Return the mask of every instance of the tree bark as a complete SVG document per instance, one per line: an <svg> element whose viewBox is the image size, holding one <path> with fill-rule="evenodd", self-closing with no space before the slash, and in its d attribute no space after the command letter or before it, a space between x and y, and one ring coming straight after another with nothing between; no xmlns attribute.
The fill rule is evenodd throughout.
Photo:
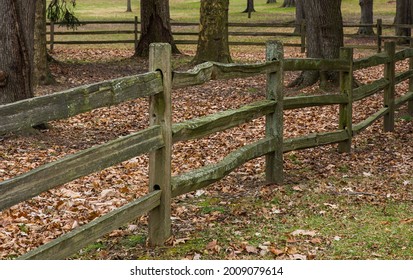
<svg viewBox="0 0 413 280"><path fill-rule="evenodd" d="M173 53L180 53L174 41L171 30L170 19L169 0L154 0L150 1L141 1L141 36L135 51L135 56L148 57L149 53L149 45L155 42L164 43L168 43L171 45Z"/></svg>
<svg viewBox="0 0 413 280"><path fill-rule="evenodd" d="M413 0L397 0L396 3L396 9L395 24L412 24L413 22L412 17L413 19ZM411 29L409 28L404 28L396 27L396 36L411 36ZM405 44L409 43L409 39L399 39L398 42L400 44Z"/></svg>
<svg viewBox="0 0 413 280"><path fill-rule="evenodd" d="M359 4L361 9L361 16L360 23L363 24L373 24L373 0L359 0ZM373 26L361 26L363 27L359 27L357 34L364 35L374 35Z"/></svg>
<svg viewBox="0 0 413 280"><path fill-rule="evenodd" d="M0 104L4 104L28 98L33 97L32 78L33 44L35 9L35 1L26 1L0 0L0 45L2 49L0 53Z"/></svg>
<svg viewBox="0 0 413 280"><path fill-rule="evenodd" d="M306 14L306 26L307 48L307 57L312 58L334 59L339 57L340 47L343 47L343 26L340 5L341 7L341 0L304 0L304 7ZM316 71L304 71L299 78L292 82L289 86L299 86L303 87L312 85L321 78L323 83L327 80L337 80L338 76L337 73L328 73Z"/></svg>
<svg viewBox="0 0 413 280"><path fill-rule="evenodd" d="M50 72L48 65L47 50L46 35L46 0L37 0L36 3L35 21L34 34L34 50L33 73L33 86L35 87L39 85L49 84L52 80Z"/></svg>
<svg viewBox="0 0 413 280"><path fill-rule="evenodd" d="M244 9L243 13L248 13L255 12L254 5L254 0L247 0L247 6L245 10Z"/></svg>
<svg viewBox="0 0 413 280"><path fill-rule="evenodd" d="M282 3L282 7L295 7L296 5L296 0L284 0L283 5Z"/></svg>
<svg viewBox="0 0 413 280"><path fill-rule="evenodd" d="M201 63L207 61L212 61L224 63L232 62L229 49L228 36L228 18L229 0L219 0L215 1L201 0L200 17L200 29L196 56L193 61L195 63Z"/></svg>

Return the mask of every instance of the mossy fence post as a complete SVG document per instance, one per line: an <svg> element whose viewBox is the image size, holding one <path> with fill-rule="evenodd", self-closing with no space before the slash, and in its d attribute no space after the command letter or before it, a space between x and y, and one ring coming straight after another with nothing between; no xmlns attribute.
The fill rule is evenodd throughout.
<svg viewBox="0 0 413 280"><path fill-rule="evenodd" d="M283 64L284 52L282 43L278 41L270 41L266 43L266 61L279 61L280 63L279 70L267 74L267 79L266 98L277 102L274 113L266 115L266 137L274 137L276 150L266 155L266 178L267 182L281 184L283 181Z"/></svg>
<svg viewBox="0 0 413 280"><path fill-rule="evenodd" d="M149 154L149 191L161 190L160 206L149 212L149 222L148 237L150 246L162 245L171 234L171 164L172 136L171 97L172 81L171 58L171 46L166 43L155 43L150 45L149 64L149 71L161 71L163 82L163 92L149 98L149 117L150 125L160 125L164 143L163 147Z"/></svg>
<svg viewBox="0 0 413 280"><path fill-rule="evenodd" d="M347 104L341 104L339 108L339 129L344 129L347 131L348 139L338 144L338 151L342 153L350 153L353 133L352 132L352 123L353 89L353 48L340 48L340 59L348 62L349 66L349 71L340 71L340 92L347 100Z"/></svg>
<svg viewBox="0 0 413 280"><path fill-rule="evenodd" d="M384 116L384 132L390 132L394 131L395 104L395 49L396 45L395 42L386 42L384 48L386 53L390 58L388 62L384 66L384 78L389 82L388 86L384 90L384 107L388 107L388 112Z"/></svg>

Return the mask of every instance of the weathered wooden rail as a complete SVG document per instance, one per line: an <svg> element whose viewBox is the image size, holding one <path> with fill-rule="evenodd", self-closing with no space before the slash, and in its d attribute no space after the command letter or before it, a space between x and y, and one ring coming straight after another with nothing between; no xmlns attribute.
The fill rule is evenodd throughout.
<svg viewBox="0 0 413 280"><path fill-rule="evenodd" d="M50 38L48 42L52 50L56 44L68 45L99 44L133 44L137 47L140 31L140 23L136 16L134 20L116 21L83 21L82 25L96 25L98 30L71 30L63 29L56 32L56 26L61 23L48 23L49 29L47 33ZM302 31L296 33L296 23L284 23L270 22L250 23L246 22L240 23L229 23L229 45L252 45L259 46L265 45L266 40L283 40L284 46L299 47L304 54L306 45L305 20L297 29ZM412 37L388 35L383 32L384 29L393 29L396 27L413 29L413 25L397 24L383 24L382 19L377 19L377 22L373 24L354 24L344 23L344 37L349 38L356 38L360 37L374 39L376 45L349 45L348 47L364 49L375 49L379 52L381 52L384 40L393 40L404 39L412 41ZM197 45L199 32L198 34L199 23L195 22L171 22L174 39L177 45ZM354 28L371 27L376 30L376 35L359 35L354 33ZM115 38L107 39L98 37L108 35L129 35L134 38ZM117 29L109 28L108 25L115 26L127 26L122 29ZM255 40L246 40L247 37L253 37ZM76 37L76 40L66 38ZM101 30L103 25L106 30ZM58 35L60 40L55 40ZM93 41L92 37L96 37Z"/></svg>
<svg viewBox="0 0 413 280"><path fill-rule="evenodd" d="M255 64L233 64L205 63L185 72L172 72L170 62L170 46L165 44L151 45L149 73L84 86L54 94L0 106L0 134L28 128L37 124L68 117L103 106L107 106L136 98L150 97L150 126L143 130L76 153L39 167L19 176L0 182L0 210L6 209L20 202L27 200L55 187L145 153L150 153L149 170L149 193L144 196L90 222L20 257L20 259L58 259L67 258L91 242L143 214L149 213L148 240L153 245L161 244L170 236L171 220L171 198L205 187L221 179L243 163L265 155L266 159L266 179L270 182L281 183L283 179L283 153L290 151L334 143L338 143L338 150L350 153L352 137L379 119L384 116L384 131L394 130L394 109L407 102L409 111L413 116L413 48L395 53L395 43L387 43L384 53L367 58L353 61L351 48L343 48L339 59L333 60L305 59L284 59L282 45L278 43L267 43L266 62ZM213 79L241 78L261 74L267 74L267 90L266 99L249 104L237 109L225 111L176 124L171 122L171 88L202 84ZM262 116L266 117L265 137L228 154L222 161L177 176L171 177L171 150L173 143L199 138L234 127ZM337 130L283 140L283 110L295 109L313 106L340 105L340 117ZM340 94L330 94L321 96L283 97L283 71L316 70L334 70L340 72ZM384 90L384 107L357 125L352 123L352 103ZM352 89L353 70L385 64L384 77L368 85ZM394 95L394 85L405 80L410 80L409 92L396 99ZM408 58L411 66L404 73L395 74L395 62Z"/></svg>

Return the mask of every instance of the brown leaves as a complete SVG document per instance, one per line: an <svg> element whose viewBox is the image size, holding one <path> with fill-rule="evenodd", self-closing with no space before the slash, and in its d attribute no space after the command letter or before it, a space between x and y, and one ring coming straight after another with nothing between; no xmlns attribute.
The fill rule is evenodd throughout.
<svg viewBox="0 0 413 280"><path fill-rule="evenodd" d="M224 180L196 193L186 195L173 206L173 226L177 235L168 245L177 247L188 244L200 232L216 227L236 227L226 241L210 235L201 247L189 253L194 260L205 257L240 258L311 259L316 257L318 248L327 243L326 238L313 229L299 229L285 234L278 231L277 225L290 229L295 227L287 215L300 203L299 196L305 198L306 190L337 195L345 195L349 198L380 203L389 199L412 201L412 183L411 172L413 168L412 121L396 122L396 133L382 134L381 125L377 123L353 139L353 153L349 155L335 153L335 147L328 146L285 154L286 180L291 189L263 183L264 162L262 158L251 161L240 167ZM21 254L72 229L82 225L138 197L147 192L147 156L142 156L78 180L0 213L0 258ZM148 123L148 105L146 100L138 100L107 108L103 108L68 119L52 123L53 128L33 136L13 136L2 138L0 148L0 180L4 180L31 170L38 166L92 146L147 127ZM265 98L265 76L258 76L253 78L211 82L204 85L173 91L173 120L177 122L240 106L250 102ZM74 86L146 71L147 61L135 59L122 62L100 63L109 57L125 58L132 55L131 51L86 49L79 50L57 49L55 54L58 59L82 60L95 61L91 63L52 64L53 74L58 81L57 85L40 88L37 94L44 94ZM264 117L235 128L200 139L174 145L173 173L177 174L216 162L235 149L263 137L264 133ZM338 127L338 106L326 106L284 111L284 137L288 138L315 132L329 131ZM354 123L362 120L382 106L382 98L378 95L356 103L353 111ZM321 215L343 211L341 204L333 200L313 204L309 209ZM368 83L382 75L380 68L356 73L358 80ZM324 94L315 87L293 92L287 88L288 95L315 94ZM218 201L205 207L198 205L193 199L215 196ZM239 53L237 58L249 60L265 59L262 51L258 54ZM124 232L138 231L147 222L143 220L125 228ZM258 216L266 221L256 225L254 233L244 232ZM255 203L247 200L248 195L266 202L256 208L249 205ZM265 236L261 228L272 224L273 236ZM413 219L407 218L397 222L408 225L413 224ZM274 194L283 192L282 199L273 202ZM358 177L358 181L348 185L347 177ZM124 233L116 230L111 236L121 238ZM339 234L329 238L329 241L341 241ZM398 87L397 94L407 88L404 84ZM378 174L389 179L374 180ZM286 73L286 80L291 79L292 73ZM407 68L406 63L401 63L400 67ZM300 54L290 53L294 58ZM315 181L315 186L306 183ZM102 252L102 257L109 257ZM254 235L257 231L261 236Z"/></svg>

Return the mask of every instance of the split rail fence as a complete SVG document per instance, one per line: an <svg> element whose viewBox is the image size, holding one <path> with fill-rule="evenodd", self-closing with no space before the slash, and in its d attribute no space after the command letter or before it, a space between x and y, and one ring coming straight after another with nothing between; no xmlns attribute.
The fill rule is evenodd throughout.
<svg viewBox="0 0 413 280"><path fill-rule="evenodd" d="M265 156L265 174L268 182L283 183L283 153L295 150L336 143L340 152L350 152L352 137L380 118L384 117L384 131L394 130L394 111L407 102L409 113L413 115L413 47L396 53L394 43L386 43L384 52L370 57L353 61L352 48L342 48L340 58L332 60L310 59L283 59L283 45L278 42L268 42L266 48L266 62L255 64L223 64L207 62L185 72L172 72L170 46L166 44L152 44L150 50L150 68L148 73L83 86L65 91L0 106L0 135L54 120L67 118L100 107L108 106L139 98L149 97L150 126L146 129L84 150L47 164L10 179L0 182L0 211L78 178L101 170L145 153L149 153L149 190L148 194L63 235L23 255L19 259L62 259L67 258L105 234L114 230L149 212L148 240L151 245L160 245L171 235L171 198L202 188L221 179L243 163L258 157ZM267 86L266 99L249 104L237 109L225 111L175 124L171 120L171 88L199 85L213 79L241 78L259 74L267 74ZM228 154L222 161L176 176L171 177L171 161L172 145L176 142L200 138L213 133L234 127L265 115L265 137ZM287 139L283 139L283 111L313 106L324 106L339 104L339 122L336 130ZM283 97L283 71L302 71L300 70L340 71L340 94L329 94L318 96ZM382 91L384 92L384 103L382 108L366 119L354 125L352 121L352 103ZM385 65L384 77L369 84L353 89L353 71L377 65ZM409 91L395 99L395 84L409 79ZM395 74L395 62L409 58L410 68L402 73Z"/></svg>
<svg viewBox="0 0 413 280"><path fill-rule="evenodd" d="M63 23L48 23L49 29L48 33L50 49L53 50L54 45L60 44L73 45L96 44L133 44L137 46L139 40L140 28L140 23L136 16L134 20L124 21L83 21L80 28L85 30L68 30L66 27L55 30ZM229 45L265 45L266 41L275 39L284 41L284 46L299 47L304 54L306 47L305 20L299 26L294 23L279 23L273 22L251 23L229 23ZM391 24L384 24L381 18L374 24L344 24L345 38L365 38L375 40L376 45L349 45L348 47L364 49L376 49L381 52L384 40L396 40L403 39L412 41L412 38L407 36L396 36L385 34L383 30L396 27L409 29L413 29L413 25ZM198 35L199 23L193 22L172 22L171 26L176 45L196 45L198 42ZM354 28L359 28L361 27L370 27L376 30L376 35L361 35L355 34ZM114 26L122 26L121 30L114 28ZM348 33L346 29L351 29L353 33ZM126 38L132 34L134 38ZM113 38L113 36L122 36L124 37ZM112 38L106 39L109 34ZM71 40L74 36L77 40ZM59 40L55 39L59 35Z"/></svg>

